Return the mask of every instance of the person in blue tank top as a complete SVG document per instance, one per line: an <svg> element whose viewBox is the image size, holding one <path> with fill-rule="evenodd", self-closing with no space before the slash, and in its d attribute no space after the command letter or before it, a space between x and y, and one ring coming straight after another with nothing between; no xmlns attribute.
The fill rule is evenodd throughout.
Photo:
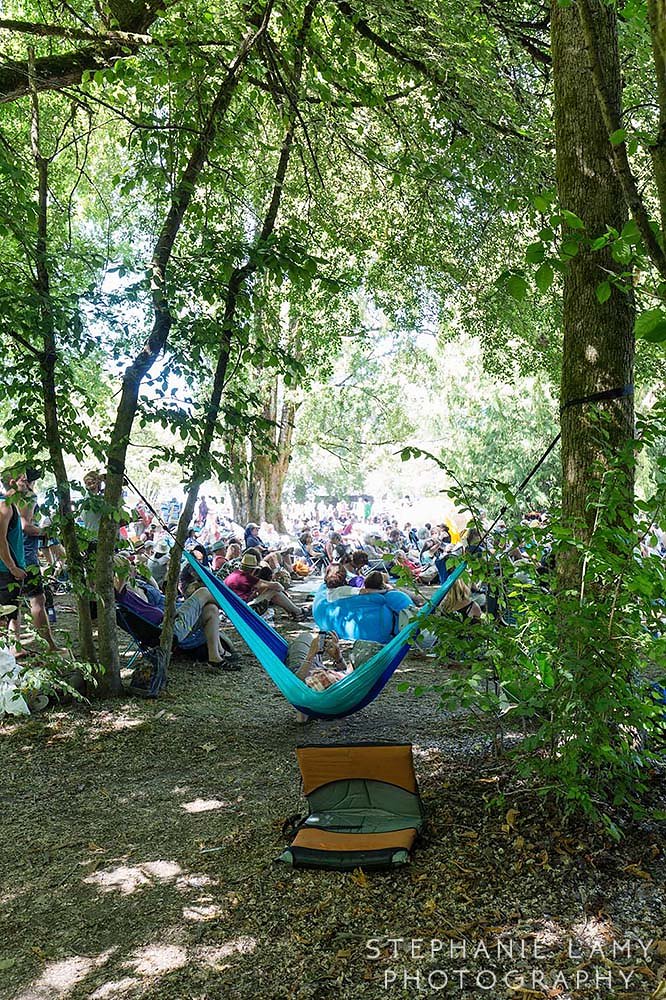
<svg viewBox="0 0 666 1000"><path fill-rule="evenodd" d="M45 592L38 555L40 540L44 535L37 522L39 514L33 485L43 476L40 471L27 467L25 471L15 477L15 485L20 495L20 515L24 538L24 560L27 577L23 585L23 596L28 598L33 622L36 630L46 641L52 652L57 648L51 630L47 613Z"/></svg>
<svg viewBox="0 0 666 1000"><path fill-rule="evenodd" d="M2 472L2 487L0 494L0 604L11 609L4 618L12 622L17 642L20 634L19 602L26 575L25 565L24 538L20 514L14 500L21 498L11 472Z"/></svg>

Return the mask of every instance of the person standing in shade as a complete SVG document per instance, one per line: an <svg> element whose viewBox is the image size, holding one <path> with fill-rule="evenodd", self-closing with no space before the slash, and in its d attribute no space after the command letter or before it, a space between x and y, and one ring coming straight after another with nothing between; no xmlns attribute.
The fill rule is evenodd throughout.
<svg viewBox="0 0 666 1000"><path fill-rule="evenodd" d="M5 618L12 624L17 644L20 636L19 601L26 578L23 530L19 511L14 501L20 499L14 478L10 472L3 472L2 477L2 490L0 494L0 604L13 609Z"/></svg>
<svg viewBox="0 0 666 1000"><path fill-rule="evenodd" d="M57 648L52 634L47 613L45 593L38 556L39 545L43 532L35 520L38 515L38 508L34 491L34 485L41 477L41 472L28 468L15 478L15 485L21 496L20 511L21 522L24 538L24 550L25 568L27 576L23 586L23 596L29 599L32 619L36 630L46 641L52 652Z"/></svg>
<svg viewBox="0 0 666 1000"><path fill-rule="evenodd" d="M89 540L89 549L95 549L103 510L104 502L102 492L103 478L98 471L92 470L85 475L83 481L88 493L82 504L82 517L83 525Z"/></svg>
<svg viewBox="0 0 666 1000"><path fill-rule="evenodd" d="M199 501L198 510L198 522L201 526L205 526L208 515L209 509L206 499L203 495Z"/></svg>

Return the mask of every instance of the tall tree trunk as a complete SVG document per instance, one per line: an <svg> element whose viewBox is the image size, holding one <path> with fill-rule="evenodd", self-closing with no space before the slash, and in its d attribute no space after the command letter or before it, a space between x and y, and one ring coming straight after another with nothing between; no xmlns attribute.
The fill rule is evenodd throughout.
<svg viewBox="0 0 666 1000"><path fill-rule="evenodd" d="M236 479L229 486L233 517L238 524L244 526L251 521L260 522L263 518L263 509L258 516L254 503L254 497L251 493L246 471L247 459L243 459L243 466L236 465Z"/></svg>
<svg viewBox="0 0 666 1000"><path fill-rule="evenodd" d="M173 247L215 138L228 109L250 52L267 27L273 0L268 0L259 29L253 26L246 34L230 66L210 109L201 134L194 146L187 165L172 197L170 208L161 230L151 262L154 321L150 337L143 349L126 371L123 379L121 396L109 445L105 490L106 512L101 521L98 542L97 567L97 586L99 617L99 639L100 659L106 671L104 686L115 692L122 690L115 622L115 606L113 584L113 563L118 523L115 517L120 508L128 443L136 412L140 387L143 379L166 346L172 320L167 293L167 270Z"/></svg>
<svg viewBox="0 0 666 1000"><path fill-rule="evenodd" d="M605 232L608 225L621 230L627 219L627 210L612 161L609 134L598 105L578 8L561 6L554 0L552 8L552 38L558 190L561 206L581 218L591 239ZM634 304L631 296L613 287L609 301L599 303L595 289L608 273L622 270L608 251L592 252L583 246L568 264L564 282L563 322L564 334L561 397L563 407L569 400L633 383L634 338ZM596 511L586 502L607 458L600 444L594 418L597 407L585 404L564 408L561 417L562 443L562 515L577 537L587 541L591 535ZM601 0L590 0L587 7L591 11L606 87L614 112L619 115L621 92L615 10ZM629 396L605 403L609 418L607 447L616 453L633 435L633 398ZM575 587L580 563L573 552L559 564L562 584ZM624 470L627 508L633 496L633 478L631 468Z"/></svg>
<svg viewBox="0 0 666 1000"><path fill-rule="evenodd" d="M82 553L79 546L71 500L70 484L65 464L59 421L55 367L58 357L47 254L48 250L48 163L41 153L39 128L40 124L39 103L35 78L35 65L34 54L31 49L29 57L29 86L31 98L31 143L38 176L38 232L36 246L36 274L35 287L39 300L40 322L44 350L39 354L45 425L45 435L53 472L55 476L60 520L59 526L67 558L68 572L76 596L78 611L80 657L89 663L96 663L96 655Z"/></svg>
<svg viewBox="0 0 666 1000"><path fill-rule="evenodd" d="M657 189L660 205L662 243L666 243L666 0L648 0L648 17L650 28L657 87L657 93L659 108L659 129L656 141L650 146Z"/></svg>
<svg viewBox="0 0 666 1000"><path fill-rule="evenodd" d="M276 454L275 459L271 461L266 470L265 483L266 509L266 520L274 523L277 531L285 533L286 529L282 507L282 495L291 459L293 436L295 424L295 414L300 404L289 400L283 400L278 427Z"/></svg>

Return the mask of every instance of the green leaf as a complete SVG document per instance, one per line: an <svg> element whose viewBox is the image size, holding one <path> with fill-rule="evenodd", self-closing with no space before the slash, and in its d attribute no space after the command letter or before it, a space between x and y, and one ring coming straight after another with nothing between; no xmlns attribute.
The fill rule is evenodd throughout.
<svg viewBox="0 0 666 1000"><path fill-rule="evenodd" d="M529 263L539 263L543 262L545 255L545 249L542 243L532 243L526 248L525 257Z"/></svg>
<svg viewBox="0 0 666 1000"><path fill-rule="evenodd" d="M565 209L562 209L562 217L572 229L581 230L585 230L585 224L576 214Z"/></svg>
<svg viewBox="0 0 666 1000"><path fill-rule="evenodd" d="M528 287L526 279L519 275L511 275L508 279L506 285L508 292L515 300L520 301L524 300L527 294Z"/></svg>
<svg viewBox="0 0 666 1000"><path fill-rule="evenodd" d="M603 281L596 287L596 296L599 303L604 303L610 298L612 289L609 281Z"/></svg>
<svg viewBox="0 0 666 1000"><path fill-rule="evenodd" d="M622 129L618 129L611 134L609 138L612 145L617 146L621 144L626 141L627 134L626 130Z"/></svg>
<svg viewBox="0 0 666 1000"><path fill-rule="evenodd" d="M0 970L4 970L12 968L16 964L16 960L12 958L5 959L0 959Z"/></svg>
<svg viewBox="0 0 666 1000"><path fill-rule="evenodd" d="M653 343L662 343L666 341L666 312L658 307L641 313L636 320L635 329L635 336L639 339Z"/></svg>
<svg viewBox="0 0 666 1000"><path fill-rule="evenodd" d="M535 282L539 290L544 293L550 288L553 282L554 274L552 267L548 264L544 262L538 269L535 274Z"/></svg>
<svg viewBox="0 0 666 1000"><path fill-rule="evenodd" d="M542 195L538 195L533 198L533 203L535 207L539 212L544 213L548 212L549 208L549 204L547 200Z"/></svg>
<svg viewBox="0 0 666 1000"><path fill-rule="evenodd" d="M561 247L560 256L566 260L573 258L579 253L579 242L575 239L569 239L564 241Z"/></svg>
<svg viewBox="0 0 666 1000"><path fill-rule="evenodd" d="M631 218L624 226L621 232L622 239L632 244L639 242L641 238L641 235L637 223Z"/></svg>

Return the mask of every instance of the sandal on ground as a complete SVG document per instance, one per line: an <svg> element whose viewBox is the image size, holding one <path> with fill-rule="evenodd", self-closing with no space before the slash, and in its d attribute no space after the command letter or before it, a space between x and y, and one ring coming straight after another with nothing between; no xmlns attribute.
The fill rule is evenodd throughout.
<svg viewBox="0 0 666 1000"><path fill-rule="evenodd" d="M208 667L216 672L220 671L225 672L237 672L241 670L241 665L236 654L230 654L219 661L208 661Z"/></svg>

